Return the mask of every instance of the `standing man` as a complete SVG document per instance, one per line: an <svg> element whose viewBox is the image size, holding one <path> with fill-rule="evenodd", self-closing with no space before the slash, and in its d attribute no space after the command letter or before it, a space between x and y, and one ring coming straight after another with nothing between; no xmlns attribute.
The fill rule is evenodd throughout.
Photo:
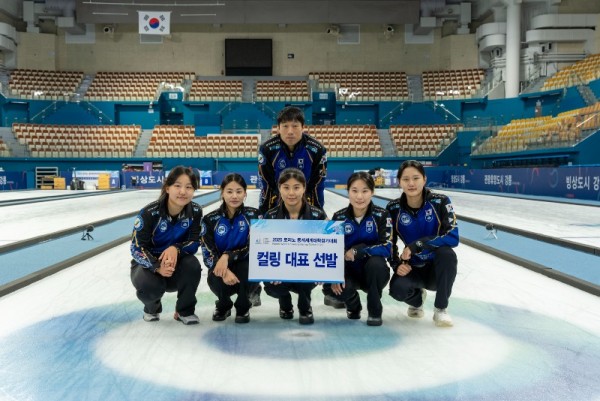
<svg viewBox="0 0 600 401"><path fill-rule="evenodd" d="M277 119L277 127L278 133L267 140L260 146L258 156L259 186L261 190L259 201L259 213L263 215L270 209L278 205L280 201L280 196L277 184L281 172L287 168L294 167L302 171L307 181L305 195L307 203L320 209L324 209L324 189L327 170L327 163L326 148L317 140L304 132L305 120L302 110L293 106L288 106L281 110ZM330 285L324 285L323 291L325 298L325 304L339 308L344 308L345 304L334 297ZM251 297L254 303L260 292L260 287L252 291Z"/></svg>
<svg viewBox="0 0 600 401"><path fill-rule="evenodd" d="M301 170L307 179L306 196L307 203L322 209L324 205L324 188L327 164L326 149L322 144L310 135L303 133L305 120L302 110L296 107L290 106L282 109L277 118L278 133L263 143L259 148L258 161L259 183L261 191L259 201L259 210L261 214L278 205L280 198L277 182L281 171L289 167L295 167Z"/></svg>

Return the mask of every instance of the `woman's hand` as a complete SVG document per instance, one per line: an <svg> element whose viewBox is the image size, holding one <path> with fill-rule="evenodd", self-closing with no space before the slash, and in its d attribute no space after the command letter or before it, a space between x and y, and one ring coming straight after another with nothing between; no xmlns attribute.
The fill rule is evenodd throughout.
<svg viewBox="0 0 600 401"><path fill-rule="evenodd" d="M405 247L400 257L401 257L402 260L410 260L411 256L412 256L410 248L406 247Z"/></svg>
<svg viewBox="0 0 600 401"><path fill-rule="evenodd" d="M405 276L411 272L412 268L408 263L404 262L402 262L397 268L396 270L396 274L400 276Z"/></svg>
<svg viewBox="0 0 600 401"><path fill-rule="evenodd" d="M162 252L159 258L160 262L160 266L157 270L158 273L165 277L171 277L175 270L177 264L178 256L178 249L174 246L170 246Z"/></svg>
<svg viewBox="0 0 600 401"><path fill-rule="evenodd" d="M158 267L155 272L160 275L164 277L170 277L173 275L175 268L165 267L161 264L162 265Z"/></svg>
<svg viewBox="0 0 600 401"><path fill-rule="evenodd" d="M228 269L228 265L229 255L227 254L223 254L219 259L216 264L213 270L213 274L218 277L224 278L225 273Z"/></svg>
<svg viewBox="0 0 600 401"><path fill-rule="evenodd" d="M345 283L335 283L331 285L331 288L334 294L339 296L342 292L345 287Z"/></svg>
<svg viewBox="0 0 600 401"><path fill-rule="evenodd" d="M347 261L353 261L355 260L355 256L356 254L354 249L352 248L351 248L347 250L344 255L344 259Z"/></svg>
<svg viewBox="0 0 600 401"><path fill-rule="evenodd" d="M226 270L225 275L224 273L223 279L224 283L231 286L232 285L238 284L240 282L236 275L230 270Z"/></svg>

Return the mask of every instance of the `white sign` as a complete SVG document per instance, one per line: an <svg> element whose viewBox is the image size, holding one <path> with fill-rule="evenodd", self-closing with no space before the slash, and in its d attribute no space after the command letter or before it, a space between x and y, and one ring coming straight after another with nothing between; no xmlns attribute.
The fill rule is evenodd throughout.
<svg viewBox="0 0 600 401"><path fill-rule="evenodd" d="M317 282L340 283L344 281L344 233L342 221L306 220L252 220L250 232L249 275L249 281Z"/></svg>
<svg viewBox="0 0 600 401"><path fill-rule="evenodd" d="M71 178L77 178L85 183L85 189L97 188L100 174L110 174L111 188L118 188L120 185L120 175L119 171L90 170L76 170Z"/></svg>

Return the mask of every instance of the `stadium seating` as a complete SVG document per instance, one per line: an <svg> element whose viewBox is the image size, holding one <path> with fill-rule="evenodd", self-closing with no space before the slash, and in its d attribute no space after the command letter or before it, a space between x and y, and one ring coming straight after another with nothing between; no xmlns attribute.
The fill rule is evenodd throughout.
<svg viewBox="0 0 600 401"><path fill-rule="evenodd" d="M443 125L413 125L391 126L389 130L391 138L396 146L398 156L413 157L428 157L437 156L456 136L461 125L451 124L445 124Z"/></svg>
<svg viewBox="0 0 600 401"><path fill-rule="evenodd" d="M571 147L586 136L585 135L600 129L600 102L594 105L561 113L554 117L549 116L514 120L499 130L496 136L491 137L482 143L478 148L473 151L474 155L514 152L545 148Z"/></svg>
<svg viewBox="0 0 600 401"><path fill-rule="evenodd" d="M256 101L266 102L267 101L301 101L308 102L310 99L310 93L308 83L307 81L293 81L261 80L256 81L256 92L255 97Z"/></svg>
<svg viewBox="0 0 600 401"><path fill-rule="evenodd" d="M466 69L462 70L432 71L426 71L422 73L423 91L423 96L424 100L433 100L431 99L443 100L467 98L471 98L480 89L484 74L484 70L480 69Z"/></svg>
<svg viewBox="0 0 600 401"><path fill-rule="evenodd" d="M83 72L69 71L51 71L43 70L17 69L10 73L9 87L11 96L30 99L53 100L66 100L75 93L76 89L81 83L84 75Z"/></svg>
<svg viewBox="0 0 600 401"><path fill-rule="evenodd" d="M160 85L179 87L183 85L184 80L194 76L194 73L176 72L99 72L93 79L91 84L84 97L84 99L92 101L151 101L155 99Z"/></svg>
<svg viewBox="0 0 600 401"><path fill-rule="evenodd" d="M147 152L147 157L196 157L231 158L255 158L257 155L259 140L259 135L244 134L246 135L238 134L233 135L223 134L217 134L205 136L195 136L193 126L183 125L159 125L154 127Z"/></svg>
<svg viewBox="0 0 600 401"><path fill-rule="evenodd" d="M600 54L595 54L589 56L582 60L571 65L565 67L552 76L547 79L542 87L542 90L549 90L578 85L582 83L588 83L593 80L600 78Z"/></svg>
<svg viewBox="0 0 600 401"><path fill-rule="evenodd" d="M121 126L107 125L98 126L92 125L50 125L23 123L15 123L12 127L15 136L19 142L27 147L33 157L87 158L126 157L132 157L141 132L141 127L136 125Z"/></svg>
<svg viewBox="0 0 600 401"><path fill-rule="evenodd" d="M194 80L189 93L188 100L193 101L229 101L242 102L242 94L243 84L241 80Z"/></svg>
<svg viewBox="0 0 600 401"><path fill-rule="evenodd" d="M305 128L307 133L320 141L327 149L328 157L379 157L383 154L380 142L375 125L307 125ZM272 133L276 133L276 127L273 127Z"/></svg>
<svg viewBox="0 0 600 401"><path fill-rule="evenodd" d="M343 101L403 101L408 100L409 96L406 72L310 72L309 79L316 81L319 90L335 89L337 93L337 99Z"/></svg>
<svg viewBox="0 0 600 401"><path fill-rule="evenodd" d="M5 144L1 138L0 139L0 157L8 157L10 156L10 152L6 144Z"/></svg>

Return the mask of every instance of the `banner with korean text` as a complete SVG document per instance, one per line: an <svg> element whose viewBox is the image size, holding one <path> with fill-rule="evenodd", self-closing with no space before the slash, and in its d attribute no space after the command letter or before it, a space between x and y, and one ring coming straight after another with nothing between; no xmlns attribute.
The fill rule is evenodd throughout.
<svg viewBox="0 0 600 401"><path fill-rule="evenodd" d="M306 220L252 220L250 232L249 281L316 282L339 283L344 282L344 234L342 222L338 221Z"/></svg>
<svg viewBox="0 0 600 401"><path fill-rule="evenodd" d="M170 35L170 11L138 11L139 29L139 34L156 35Z"/></svg>

